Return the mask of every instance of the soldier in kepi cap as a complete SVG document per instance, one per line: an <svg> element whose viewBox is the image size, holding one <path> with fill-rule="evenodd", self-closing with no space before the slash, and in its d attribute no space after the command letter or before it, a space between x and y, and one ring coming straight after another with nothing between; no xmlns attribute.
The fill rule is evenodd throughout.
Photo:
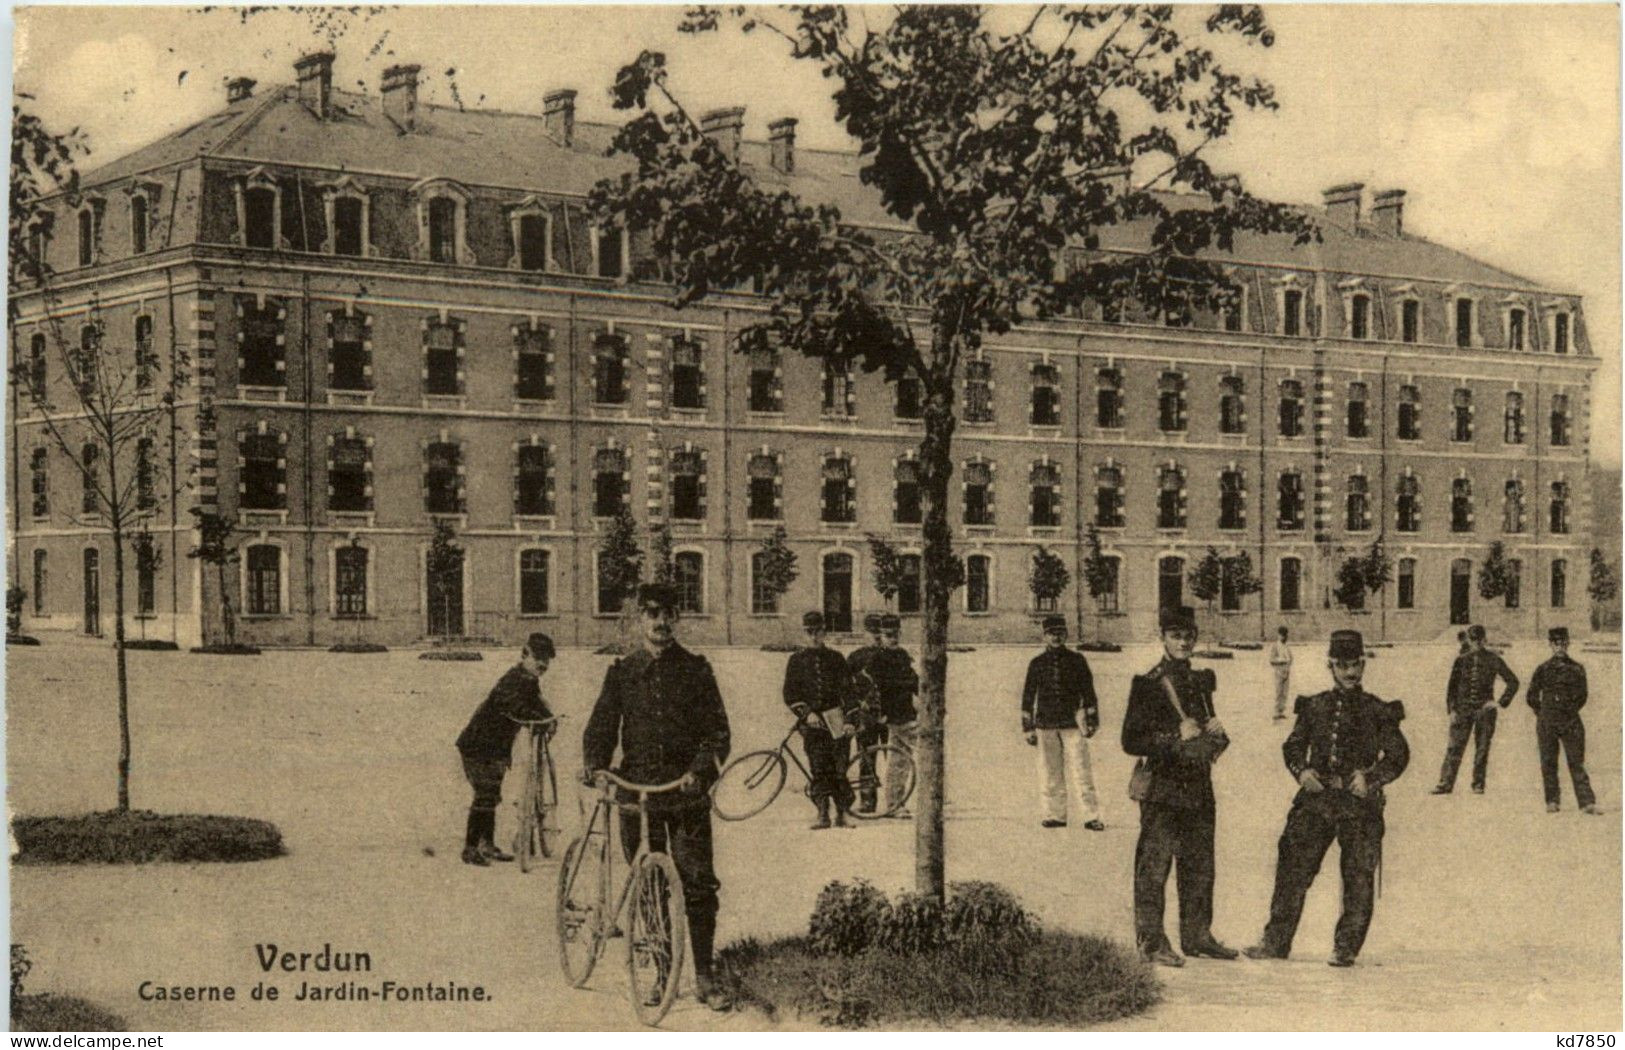
<svg viewBox="0 0 1625 1050"><path fill-rule="evenodd" d="M861 766L864 784L873 784L875 773L873 758L867 756L867 749L886 741L886 732L873 679L865 672L871 660L881 649L881 613L865 614L863 628L870 636L870 644L854 649L847 657L847 665L852 678L855 695L855 741L860 754L865 756ZM876 792L866 787L857 802L859 812L871 813L875 810Z"/></svg>
<svg viewBox="0 0 1625 1050"><path fill-rule="evenodd" d="M1021 700L1022 727L1029 745L1037 746L1040 793L1044 814L1040 824L1047 828L1065 827L1067 821L1066 779L1069 772L1087 830L1103 832L1087 743L1099 728L1099 710L1090 669L1084 655L1066 648L1067 628L1065 617L1051 614L1042 621L1046 649L1029 662Z"/></svg>
<svg viewBox="0 0 1625 1050"><path fill-rule="evenodd" d="M1484 794L1489 755L1498 716L1497 706L1508 707L1519 689L1519 681L1499 655L1486 648L1486 631L1481 625L1472 625L1467 632L1467 651L1456 657L1447 686L1447 709L1450 718L1446 753L1437 784L1431 794L1448 794L1452 791L1469 736L1474 737L1475 749L1471 787L1475 794ZM1500 678L1506 685L1498 701L1494 695L1495 681Z"/></svg>
<svg viewBox="0 0 1625 1050"><path fill-rule="evenodd" d="M910 653L900 646L901 622L897 615L888 612L881 617L881 645L866 664L863 674L871 680L884 724L885 740L894 746L911 749L917 722L917 713L914 701L918 692L919 680ZM902 807L906 780L894 767L885 771L886 810L895 818L908 819L912 815ZM865 783L872 783L872 768L867 766L862 769ZM873 802L865 797L865 809L873 811Z"/></svg>
<svg viewBox="0 0 1625 1050"><path fill-rule="evenodd" d="M1356 630L1333 631L1327 653L1335 688L1296 700L1296 723L1282 747L1286 767L1300 785L1279 841L1277 870L1269 920L1259 944L1244 950L1251 959L1283 959L1288 956L1308 891L1334 838L1339 842L1343 909L1334 934L1334 950L1328 964L1337 967L1352 966L1363 944L1372 917L1375 875L1380 861L1384 829L1382 788L1400 776L1409 761L1408 745L1398 726L1404 714L1400 700L1386 703L1361 689L1365 666L1363 638Z"/></svg>
<svg viewBox="0 0 1625 1050"><path fill-rule="evenodd" d="M1579 713L1586 702L1588 693L1585 668L1568 656L1569 633L1566 627L1554 627L1547 632L1553 656L1539 666L1532 677L1526 699L1536 714L1536 735L1547 812L1558 812L1560 808L1560 787L1557 763L1560 744L1566 755L1577 804L1587 814L1600 814L1584 763L1585 751L1585 729Z"/></svg>
<svg viewBox="0 0 1625 1050"><path fill-rule="evenodd" d="M1131 795L1141 803L1141 825L1134 865L1134 903L1137 947L1145 960L1167 966L1184 966L1185 959L1173 950L1164 931L1165 886L1171 868L1176 868L1182 947L1187 955L1224 960L1235 959L1239 953L1218 941L1211 931L1215 869L1214 845L1216 812L1211 766L1230 743L1212 705L1217 680L1213 671L1192 669L1190 660L1197 636L1194 612L1188 607L1163 607L1158 616L1165 656L1152 670L1133 679L1122 731L1124 752L1144 759L1131 784Z"/></svg>
<svg viewBox="0 0 1625 1050"><path fill-rule="evenodd" d="M846 658L824 645L825 621L821 612L805 612L802 623L809 643L789 657L783 687L783 701L798 718L811 776L810 794L818 814L813 830L831 828L830 807L832 800L835 808L834 827L849 827L847 816L853 802L853 791L845 776L850 738L849 709L856 700Z"/></svg>
<svg viewBox="0 0 1625 1050"><path fill-rule="evenodd" d="M540 682L555 654L554 644L546 633L532 633L520 653L518 663L504 674L471 718L456 741L466 776L474 792L468 815L462 861L475 866L487 866L493 861L511 861L515 858L494 844L495 818L504 779L521 721L543 721L552 715L540 692Z"/></svg>

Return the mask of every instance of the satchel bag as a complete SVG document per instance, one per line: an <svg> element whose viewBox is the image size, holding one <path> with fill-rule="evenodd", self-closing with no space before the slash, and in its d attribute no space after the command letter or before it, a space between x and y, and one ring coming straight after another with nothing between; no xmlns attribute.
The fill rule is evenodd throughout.
<svg viewBox="0 0 1625 1050"><path fill-rule="evenodd" d="M1152 775L1145 758L1141 757L1137 761L1132 771L1128 787L1128 795L1131 800L1141 803L1148 796L1151 784ZM1179 703L1177 693L1169 679L1164 676L1161 680L1165 688L1168 699L1177 717L1183 722L1186 716Z"/></svg>

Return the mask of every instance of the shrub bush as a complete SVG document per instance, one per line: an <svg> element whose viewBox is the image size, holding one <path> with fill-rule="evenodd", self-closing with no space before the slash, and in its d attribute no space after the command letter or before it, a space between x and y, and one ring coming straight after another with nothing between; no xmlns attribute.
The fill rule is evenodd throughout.
<svg viewBox="0 0 1625 1050"><path fill-rule="evenodd" d="M1090 652L1122 652L1122 646L1118 644L1104 641L1085 641L1079 643L1076 647L1079 651Z"/></svg>
<svg viewBox="0 0 1625 1050"><path fill-rule="evenodd" d="M861 878L851 885L836 880L825 886L817 899L809 923L808 945L818 954L848 956L857 955L869 948L886 917L888 906L885 895Z"/></svg>
<svg viewBox="0 0 1625 1050"><path fill-rule="evenodd" d="M388 651L386 646L376 643L339 643L329 647L328 652L333 653L351 653L362 654L383 653Z"/></svg>
<svg viewBox="0 0 1625 1050"><path fill-rule="evenodd" d="M78 997L41 994L12 999L10 1019L12 1031L51 1032L96 1032L129 1030L127 1023L120 1017Z"/></svg>
<svg viewBox="0 0 1625 1050"><path fill-rule="evenodd" d="M24 981L28 973L32 968L32 963L28 956L25 946L17 943L11 943L10 990L11 999L14 1003L24 993Z"/></svg>
<svg viewBox="0 0 1625 1050"><path fill-rule="evenodd" d="M174 641L162 639L135 639L125 641L124 649L131 651L178 651L179 645Z"/></svg>
<svg viewBox="0 0 1625 1050"><path fill-rule="evenodd" d="M477 651L448 649L436 649L426 651L420 654L419 659L424 660L453 661L483 661L483 655Z"/></svg>
<svg viewBox="0 0 1625 1050"><path fill-rule="evenodd" d="M243 643L216 643L192 648L191 652L196 654L217 655L261 655L261 650L254 646Z"/></svg>
<svg viewBox="0 0 1625 1050"><path fill-rule="evenodd" d="M162 815L149 811L111 811L68 817L17 817L12 824L18 852L14 859L17 864L151 863L159 861L182 862L238 862L270 859L286 854L279 830L268 822L245 818L207 815Z"/></svg>

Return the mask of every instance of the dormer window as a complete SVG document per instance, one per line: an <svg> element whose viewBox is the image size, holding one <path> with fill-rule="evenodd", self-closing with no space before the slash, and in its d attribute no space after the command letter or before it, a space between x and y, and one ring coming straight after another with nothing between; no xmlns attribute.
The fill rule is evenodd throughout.
<svg viewBox="0 0 1625 1050"><path fill-rule="evenodd" d="M147 198L138 194L131 197L130 206L131 232L132 249L135 254L147 252L148 212Z"/></svg>
<svg viewBox="0 0 1625 1050"><path fill-rule="evenodd" d="M252 248L273 249L279 247L279 232L281 228L281 195L276 180L262 168L255 168L236 183L239 243Z"/></svg>
<svg viewBox="0 0 1625 1050"><path fill-rule="evenodd" d="M1416 343L1420 341L1421 323L1421 304L1419 300L1413 299L1406 299L1401 302L1400 309L1401 315L1400 319L1401 341L1407 343Z"/></svg>
<svg viewBox="0 0 1625 1050"><path fill-rule="evenodd" d="M450 180L438 179L418 183L415 187L419 228L419 257L436 263L470 265L475 261L467 246L466 235L467 212L471 194L459 184Z"/></svg>
<svg viewBox="0 0 1625 1050"><path fill-rule="evenodd" d="M1454 307L1455 345L1461 348L1471 348L1475 343L1475 328L1474 317L1476 304L1473 299L1464 296L1455 298Z"/></svg>
<svg viewBox="0 0 1625 1050"><path fill-rule="evenodd" d="M1358 293L1351 296L1349 317L1350 329L1350 338L1357 340L1365 340L1370 338L1369 327L1370 305L1371 299L1363 293Z"/></svg>
<svg viewBox="0 0 1625 1050"><path fill-rule="evenodd" d="M370 254L370 199L366 190L351 177L346 176L324 189L323 197L326 226L328 233L327 250L336 256L364 257Z"/></svg>
<svg viewBox="0 0 1625 1050"><path fill-rule="evenodd" d="M1303 278L1296 274L1288 274L1276 282L1275 294L1279 320L1279 332L1284 335L1295 336L1306 334L1307 326L1305 295L1303 288Z"/></svg>
<svg viewBox="0 0 1625 1050"><path fill-rule="evenodd" d="M616 226L592 227L591 235L593 258L593 273L598 277L621 278L626 276L626 264L629 253L627 230Z"/></svg>
<svg viewBox="0 0 1625 1050"><path fill-rule="evenodd" d="M1509 350L1521 351L1526 349L1526 310L1514 306L1507 311L1507 346Z"/></svg>
<svg viewBox="0 0 1625 1050"><path fill-rule="evenodd" d="M1553 315L1553 329L1552 350L1558 354L1568 354L1570 350L1570 315L1566 312L1558 312Z"/></svg>
<svg viewBox="0 0 1625 1050"><path fill-rule="evenodd" d="M509 210L510 233L513 249L510 267L533 272L545 272L553 269L551 238L552 232L551 217L544 203L531 195Z"/></svg>

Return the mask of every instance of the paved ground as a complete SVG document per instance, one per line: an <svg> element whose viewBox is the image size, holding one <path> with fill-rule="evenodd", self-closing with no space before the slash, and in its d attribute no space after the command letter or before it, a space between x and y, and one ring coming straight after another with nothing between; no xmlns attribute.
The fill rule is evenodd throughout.
<svg viewBox="0 0 1625 1050"><path fill-rule="evenodd" d="M152 1029L426 1029L621 1028L633 1024L617 950L584 992L568 989L557 972L552 937L553 864L531 874L469 868L456 861L467 793L450 740L509 658L492 652L481 664L420 662L414 653L355 655L274 652L252 659L133 652L134 805L155 810L230 813L271 819L283 829L291 855L268 864L12 870L12 939L28 945L36 963L29 990L80 993ZM1390 792L1384 895L1359 968L1338 972L1323 965L1337 911L1336 863L1330 859L1311 896L1292 962L1197 963L1166 975L1166 1003L1118 1028L1154 1030L1342 1029L1619 1030L1621 1022L1619 657L1585 653L1595 695L1587 711L1592 779L1610 816L1599 820L1567 810L1548 817L1541 802L1531 714L1520 699L1501 722L1487 796L1427 797L1443 748L1445 647L1381 650L1367 677L1375 693L1406 698L1414 766ZM1015 686L1028 652L1001 648L953 656L949 742L949 878L997 880L1010 886L1050 925L1131 938L1130 876L1137 816L1124 791L1130 764L1115 742L1130 673L1153 662L1150 648L1092 657L1106 727L1093 752L1109 831L1038 829L1033 754L1017 733ZM14 813L63 813L109 806L117 746L109 650L51 638L43 648L8 652L9 803ZM788 792L762 817L717 829L724 907L720 939L797 931L828 878L863 876L890 890L911 882L912 826L896 823L810 835L807 804ZM1276 843L1293 787L1278 758L1285 726L1270 722L1263 654L1241 653L1219 669L1219 708L1235 742L1217 771L1220 812L1216 933L1237 947L1256 938L1266 914ZM282 1002L247 999L261 974L254 946L369 951L375 982L483 984L488 1004L290 1003L301 975L277 974ZM729 650L713 654L740 750L774 744L785 722L776 694L784 655ZM566 764L608 658L568 650L545 681L556 708L568 716ZM136 988L143 982L235 985L235 1004L142 1003ZM758 1016L717 1017L684 999L667 1022L673 1027L755 1027ZM1324 685L1324 665L1309 646L1299 648L1300 689ZM1520 645L1508 659L1526 680L1544 646Z"/></svg>

